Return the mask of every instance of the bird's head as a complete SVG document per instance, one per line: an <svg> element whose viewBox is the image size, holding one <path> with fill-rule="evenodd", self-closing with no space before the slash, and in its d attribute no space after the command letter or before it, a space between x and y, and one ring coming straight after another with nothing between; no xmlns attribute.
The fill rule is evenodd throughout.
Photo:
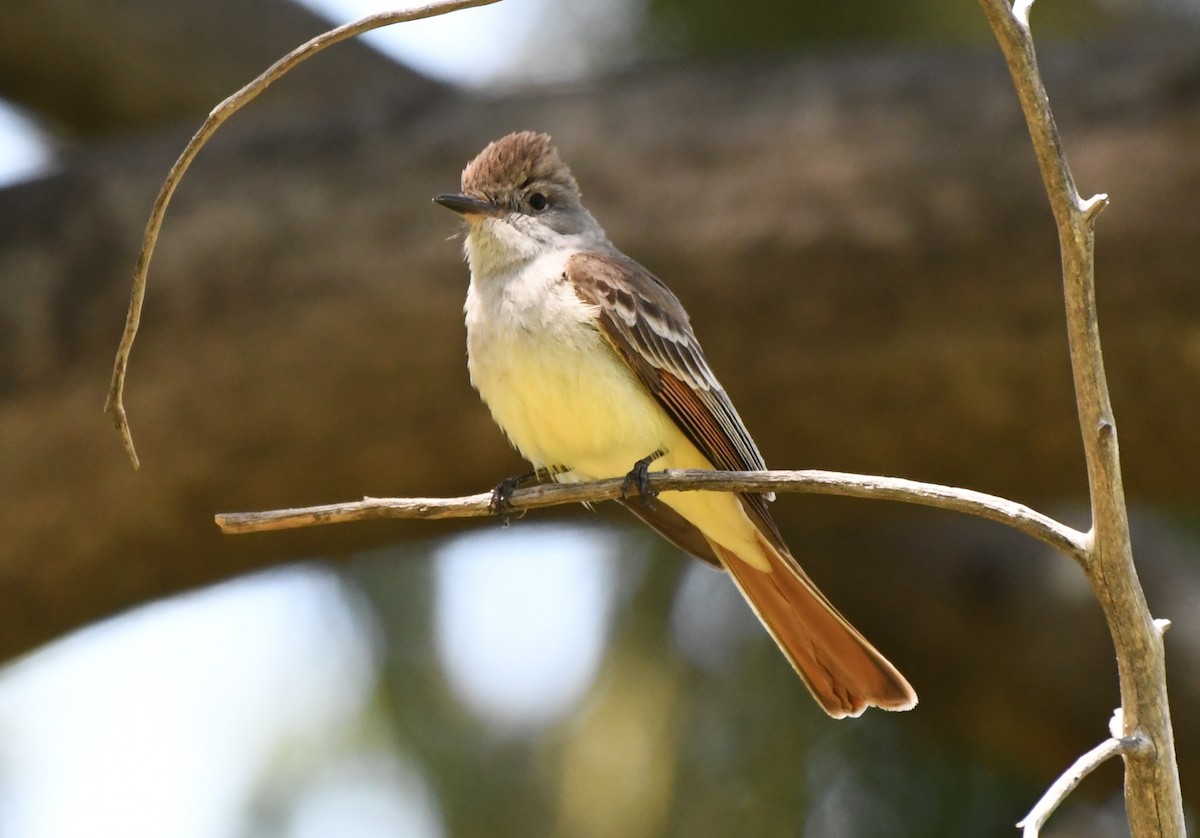
<svg viewBox="0 0 1200 838"><path fill-rule="evenodd" d="M530 260L554 249L591 245L604 240L603 231L581 203L581 193L571 171L562 160L548 135L527 131L507 135L491 143L472 160L462 172L461 192L436 195L434 201L458 213L468 223L467 254L473 271L483 268L499 269Z"/></svg>

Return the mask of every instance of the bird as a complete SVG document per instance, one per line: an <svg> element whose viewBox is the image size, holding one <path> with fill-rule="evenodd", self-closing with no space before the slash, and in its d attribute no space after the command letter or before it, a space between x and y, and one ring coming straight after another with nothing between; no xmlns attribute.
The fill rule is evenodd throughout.
<svg viewBox="0 0 1200 838"><path fill-rule="evenodd" d="M618 249L583 204L579 185L547 134L522 130L491 142L463 168L460 192L439 194L433 200L458 214L467 226L463 247L470 277L464 308L469 376L496 423L537 473L563 483L626 476L642 489L622 501L630 511L680 549L727 573L822 709L834 718L860 716L868 706L897 711L914 708L918 697L908 681L833 605L796 561L768 510L769 493L648 491L645 478L650 469L766 470L761 453L705 357L681 302L658 277Z"/></svg>

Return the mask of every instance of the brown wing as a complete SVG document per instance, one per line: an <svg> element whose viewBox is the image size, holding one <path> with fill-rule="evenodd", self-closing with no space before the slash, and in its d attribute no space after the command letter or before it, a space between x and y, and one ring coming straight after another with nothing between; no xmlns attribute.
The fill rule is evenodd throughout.
<svg viewBox="0 0 1200 838"><path fill-rule="evenodd" d="M858 716L868 705L898 710L914 707L917 697L905 678L831 605L791 555L767 510L763 494L741 494L742 505L756 525L764 546L763 554L779 572L764 572L704 537L701 532L662 503L651 509L635 502L626 505L643 520L685 550L730 571L734 580L819 703L833 717ZM616 251L584 253L569 259L564 273L582 299L598 308L600 330L697 447L718 469L764 470L762 457L729 399L710 370L681 305L663 283L639 265Z"/></svg>
<svg viewBox="0 0 1200 838"><path fill-rule="evenodd" d="M696 446L720 470L766 470L762 456L730 400L713 373L691 328L687 313L666 285L634 260L614 250L583 252L568 260L564 273L582 300L598 307L600 330ZM788 551L766 507L766 498L758 493L741 495L749 513L780 550ZM712 563L715 557L701 554L681 540L674 526L661 526L644 513L644 507L633 511L679 546ZM697 531L690 542L704 541Z"/></svg>
<svg viewBox="0 0 1200 838"><path fill-rule="evenodd" d="M664 503L647 504L639 498L618 501L643 522L686 553L704 561L719 569L724 569L712 546L697 528Z"/></svg>

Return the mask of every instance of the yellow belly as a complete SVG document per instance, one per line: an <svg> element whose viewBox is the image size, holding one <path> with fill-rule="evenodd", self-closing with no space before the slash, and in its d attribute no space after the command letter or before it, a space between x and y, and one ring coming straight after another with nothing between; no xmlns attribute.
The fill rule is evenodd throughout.
<svg viewBox="0 0 1200 838"><path fill-rule="evenodd" d="M589 479L626 474L637 461L662 447L676 431L670 418L597 331L580 326L568 335L511 333L498 342L494 336L481 346L469 342L469 363L473 381L497 422L520 452L538 468L566 467Z"/></svg>
<svg viewBox="0 0 1200 838"><path fill-rule="evenodd" d="M492 335L483 348L469 344L472 379L497 422L519 451L537 468L566 469L565 479L584 480L623 476L642 458L662 450L651 470L714 468L599 333L591 331L554 343L547 335L511 334L499 346ZM673 508L708 537L762 570L769 569L753 527L735 494L709 492L665 492L656 500Z"/></svg>

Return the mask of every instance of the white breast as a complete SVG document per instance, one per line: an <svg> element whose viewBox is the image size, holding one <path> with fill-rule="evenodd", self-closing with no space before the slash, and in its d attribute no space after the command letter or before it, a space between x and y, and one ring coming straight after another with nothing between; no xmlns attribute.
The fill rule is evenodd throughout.
<svg viewBox="0 0 1200 838"><path fill-rule="evenodd" d="M566 467L582 478L624 475L635 462L676 439L678 432L668 416L599 332L594 309L580 299L562 273L570 251L552 251L508 273L481 279L473 274L465 305L470 379L515 447L538 468Z"/></svg>

